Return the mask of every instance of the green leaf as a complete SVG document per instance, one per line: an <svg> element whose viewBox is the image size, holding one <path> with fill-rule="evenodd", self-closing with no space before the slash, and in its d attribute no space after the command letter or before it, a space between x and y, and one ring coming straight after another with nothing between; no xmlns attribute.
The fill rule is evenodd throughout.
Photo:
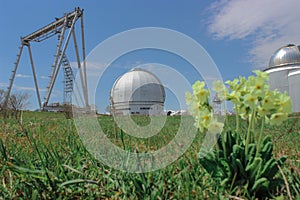
<svg viewBox="0 0 300 200"><path fill-rule="evenodd" d="M255 158L256 148L256 144L250 143L248 149L249 147L249 151L246 159L248 162L249 164L249 162L252 163L254 158Z"/></svg>
<svg viewBox="0 0 300 200"><path fill-rule="evenodd" d="M60 187L61 187L74 184L85 183L95 184L98 185L98 182L97 181L82 179L73 179L75 180L70 180L62 183L61 185L60 183Z"/></svg>
<svg viewBox="0 0 300 200"><path fill-rule="evenodd" d="M219 175L220 171L218 165L218 163L214 160L209 159L206 157L199 159L199 161L200 163L206 171L214 177L220 176Z"/></svg>
<svg viewBox="0 0 300 200"><path fill-rule="evenodd" d="M3 143L2 139L0 139L0 149L2 156L3 157L6 162L8 158L7 155L6 149Z"/></svg>
<svg viewBox="0 0 300 200"><path fill-rule="evenodd" d="M282 166L287 159L287 156L282 156L277 162L279 166Z"/></svg>
<svg viewBox="0 0 300 200"><path fill-rule="evenodd" d="M273 151L273 143L270 141L263 145L260 152L261 153L261 157L265 160L268 160L272 157L273 153L272 155Z"/></svg>
<svg viewBox="0 0 300 200"><path fill-rule="evenodd" d="M254 176L255 177L256 174L258 170L258 168L259 170L262 164L262 159L259 157L255 157L253 162L252 163L247 165L246 170L246 172L248 172L250 176L251 180Z"/></svg>
<svg viewBox="0 0 300 200"><path fill-rule="evenodd" d="M245 170L240 160L241 159L236 158L238 159L235 159L236 164L238 167L240 173L243 177L247 177Z"/></svg>
<svg viewBox="0 0 300 200"><path fill-rule="evenodd" d="M270 181L266 178L265 177L261 178L256 181L255 182L251 190L255 192L256 191L263 189L267 189L269 185Z"/></svg>
<svg viewBox="0 0 300 200"><path fill-rule="evenodd" d="M226 177L231 178L232 176L232 169L229 164L227 160L225 159L221 159L220 162L220 166L222 170L226 176Z"/></svg>
<svg viewBox="0 0 300 200"><path fill-rule="evenodd" d="M263 147L266 143L271 142L272 142L272 138L271 135L267 135L263 138L262 143Z"/></svg>

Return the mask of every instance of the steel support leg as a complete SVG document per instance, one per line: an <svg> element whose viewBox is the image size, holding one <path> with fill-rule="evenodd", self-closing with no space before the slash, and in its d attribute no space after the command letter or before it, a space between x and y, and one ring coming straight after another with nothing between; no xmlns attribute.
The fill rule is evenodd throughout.
<svg viewBox="0 0 300 200"><path fill-rule="evenodd" d="M87 100L85 96L86 96L86 87L85 83L86 84L83 73L82 72L82 68L83 68L81 64L79 52L77 43L76 36L74 31L73 29L72 34L73 36L75 49L77 61L79 71L80 79L82 87L84 98L85 101L84 102L85 107L87 104L86 100Z"/></svg>
<svg viewBox="0 0 300 200"><path fill-rule="evenodd" d="M29 53L30 59L32 70L33 75L35 84L36 91L39 104L40 110L42 107L42 105L40 95L38 84L35 70L33 59L31 49L29 42L26 46L28 47L28 51Z"/></svg>
<svg viewBox="0 0 300 200"><path fill-rule="evenodd" d="M50 88L54 81L54 75L57 69L57 65L58 61L61 56L61 47L64 39L65 29L66 25L67 27L67 17L66 15L63 27L59 36L58 35L59 39L57 47L54 61L52 65L52 72L51 72L49 84L47 88L47 92L44 98L44 103L43 107L47 105L50 98Z"/></svg>
<svg viewBox="0 0 300 200"><path fill-rule="evenodd" d="M62 63L62 57L64 56L60 56L60 57L55 73L54 71L54 76L52 77L52 81L48 89L48 91L49 91L47 96L46 97L45 103L48 103L49 100L53 89L54 84L58 74L58 72ZM70 30L66 39L63 49L61 53L61 55L64 55L70 39L72 30L74 29L74 25L76 21L77 17L78 14L77 13L73 20L71 25Z"/></svg>
<svg viewBox="0 0 300 200"><path fill-rule="evenodd" d="M16 62L15 63L14 69L13 69L11 78L10 79L10 83L8 87L8 89L5 100L3 108L4 107L6 110L7 108L9 99L11 92L11 91L13 84L16 73L19 63L22 52L24 46L23 42L22 45L20 47L19 53L18 53Z"/></svg>
<svg viewBox="0 0 300 200"><path fill-rule="evenodd" d="M89 107L88 96L88 87L87 82L86 65L86 60L85 45L84 28L84 24L83 15L82 13L81 20L81 27L82 43L82 50L83 66L84 77L85 85L85 90L83 91L84 93L85 103L86 107Z"/></svg>

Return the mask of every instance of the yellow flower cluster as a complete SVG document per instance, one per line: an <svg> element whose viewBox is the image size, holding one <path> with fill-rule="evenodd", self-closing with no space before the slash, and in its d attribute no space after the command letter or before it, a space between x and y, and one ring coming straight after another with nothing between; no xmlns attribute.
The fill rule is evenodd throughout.
<svg viewBox="0 0 300 200"><path fill-rule="evenodd" d="M201 132L207 131L211 133L219 133L222 131L223 127L223 123L218 122L216 118L213 115L212 108L209 103L209 99L210 93L208 89L205 89L205 84L204 82L196 81L192 87L193 89L193 95L189 92L186 93L186 101L189 107L189 112L194 116L195 120L195 126L200 129Z"/></svg>
<svg viewBox="0 0 300 200"><path fill-rule="evenodd" d="M261 119L272 125L278 125L287 119L288 115L292 110L291 100L287 93L281 93L276 90L271 91L268 82L268 74L255 69L254 74L255 72L256 76L251 76L247 79L244 77L237 78L232 81L226 81L225 83L229 86L229 90L220 80L213 83L213 89L221 100L227 100L232 102L237 116L240 116L244 119L248 119L252 121L256 119ZM213 114L212 108L210 104L210 94L209 90L205 88L205 82L196 81L192 87L194 93L186 92L186 101L189 108L189 112L195 117L195 126L199 128L202 132L207 130L209 132L220 133L223 128L223 124L217 121Z"/></svg>
<svg viewBox="0 0 300 200"><path fill-rule="evenodd" d="M256 76L251 76L246 79L245 77L241 77L232 81L226 81L231 91L226 94L226 99L233 102L236 113L240 115L242 118L246 119L253 115L259 118L265 118L266 122L272 125L278 125L287 119L288 115L292 110L292 106L290 98L286 93L281 93L276 90L271 91L268 83L268 74L255 69L254 74L255 72Z"/></svg>

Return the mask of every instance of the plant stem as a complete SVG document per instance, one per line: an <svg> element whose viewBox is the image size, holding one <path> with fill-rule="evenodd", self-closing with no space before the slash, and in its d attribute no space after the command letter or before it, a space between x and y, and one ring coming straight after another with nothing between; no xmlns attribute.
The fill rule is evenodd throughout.
<svg viewBox="0 0 300 200"><path fill-rule="evenodd" d="M231 192L234 182L235 184L235 181L237 176L237 172L235 172L234 176L231 183L230 190Z"/></svg>
<svg viewBox="0 0 300 200"><path fill-rule="evenodd" d="M265 118L262 118L262 122L261 127L259 134L259 136L257 146L256 156L258 156L260 149L261 144L262 136L264 129L265 122Z"/></svg>
<svg viewBox="0 0 300 200"><path fill-rule="evenodd" d="M254 117L253 115L252 126L252 131L255 132L255 123L257 119L256 114L256 107L254 110L254 115L253 113ZM253 136L254 136L254 135L253 134Z"/></svg>
<svg viewBox="0 0 300 200"><path fill-rule="evenodd" d="M251 138L251 132L253 131L252 128L253 130L252 124L255 118L255 114L256 110L255 107L252 111L251 116L248 127L247 135L246 137L245 150L246 156L248 156L249 146L248 148Z"/></svg>
<svg viewBox="0 0 300 200"><path fill-rule="evenodd" d="M235 109L236 115L236 132L240 131L239 130L239 115L238 108Z"/></svg>
<svg viewBox="0 0 300 200"><path fill-rule="evenodd" d="M277 163L276 163L279 170L284 180L284 182L286 186L287 191L289 199L292 200L292 196L290 190L289 184L287 178L286 180L286 176L285 176L283 171L279 164Z"/></svg>
<svg viewBox="0 0 300 200"><path fill-rule="evenodd" d="M223 119L225 119L224 122L224 127L226 127L228 120L227 113L226 104L224 100L222 104L223 104L225 118ZM222 115L222 114L221 113L221 115Z"/></svg>

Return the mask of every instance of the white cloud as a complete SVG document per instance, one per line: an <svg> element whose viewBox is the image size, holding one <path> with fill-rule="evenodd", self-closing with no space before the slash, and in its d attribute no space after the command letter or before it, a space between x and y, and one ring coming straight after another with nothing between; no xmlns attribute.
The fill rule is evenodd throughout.
<svg viewBox="0 0 300 200"><path fill-rule="evenodd" d="M41 79L51 79L47 76L42 76L44 75L40 76Z"/></svg>
<svg viewBox="0 0 300 200"><path fill-rule="evenodd" d="M12 88L13 89L18 91L22 90L20 91L34 91L35 93L36 89L35 87L24 86L16 85L14 84ZM43 88L39 88L39 91L42 92L44 92L48 90L44 88Z"/></svg>
<svg viewBox="0 0 300 200"><path fill-rule="evenodd" d="M300 37L299 33L300 21L300 14L299 10L300 4L300 0L286 0L282 1L276 0L222 0L212 4L209 10L213 14L211 19L209 21L209 26L208 28L215 38L220 39L227 39L231 40L240 39L245 39L245 42L249 40L252 46L249 52L251 61L258 67L266 67L269 59L275 50L282 46L290 43L299 44Z"/></svg>
<svg viewBox="0 0 300 200"><path fill-rule="evenodd" d="M125 69L129 70L134 67L137 67L143 62L139 61L133 62L129 61L125 63L122 63L122 65L117 64L113 64L109 65L108 63L88 62L86 62L86 72L88 77L97 77L98 79L99 74L103 73L104 71L110 67L115 67L119 69ZM70 66L72 67L74 75L77 76L79 75L78 65L77 62L70 62Z"/></svg>
<svg viewBox="0 0 300 200"><path fill-rule="evenodd" d="M35 87L31 87L21 86L13 86L13 89L17 90L28 91L36 91Z"/></svg>
<svg viewBox="0 0 300 200"><path fill-rule="evenodd" d="M16 85L14 84L12 88L14 90L21 91L19 90L24 91L34 91L36 90L35 87L31 87ZM7 83L0 83L0 88L4 88L6 90L9 84ZM46 91L46 89L38 89L41 91Z"/></svg>
<svg viewBox="0 0 300 200"><path fill-rule="evenodd" d="M86 68L87 74L89 77L92 76L96 76L97 74L97 72L102 71L106 66L106 64L102 64L90 62L87 62L86 64ZM79 75L76 73L79 73L78 64L77 62L70 62L70 66L71 66L73 70L74 76L75 76ZM83 66L82 62L81 65Z"/></svg>
<svg viewBox="0 0 300 200"><path fill-rule="evenodd" d="M78 68L78 63L73 61L71 63L70 61L70 66L73 68ZM82 63L81 62L81 64L82 64Z"/></svg>
<svg viewBox="0 0 300 200"><path fill-rule="evenodd" d="M102 69L105 65L106 67L106 64L102 64L91 62L86 62L86 65L87 69ZM74 69L78 69L78 63L76 62L70 62L70 66ZM81 63L81 66L83 66L83 63Z"/></svg>
<svg viewBox="0 0 300 200"><path fill-rule="evenodd" d="M5 89L7 89L8 83L4 83L0 82L0 88Z"/></svg>
<svg viewBox="0 0 300 200"><path fill-rule="evenodd" d="M32 76L23 74L16 74L15 77L20 78L32 78Z"/></svg>

